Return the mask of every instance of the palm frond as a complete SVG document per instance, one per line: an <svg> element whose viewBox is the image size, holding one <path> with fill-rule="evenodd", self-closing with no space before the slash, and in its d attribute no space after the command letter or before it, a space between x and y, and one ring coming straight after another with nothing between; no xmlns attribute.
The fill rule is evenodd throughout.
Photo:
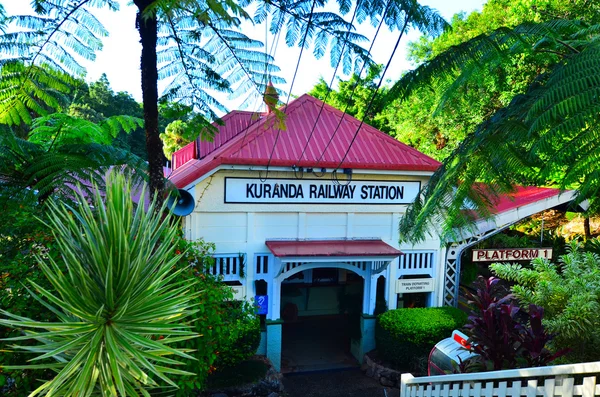
<svg viewBox="0 0 600 397"><path fill-rule="evenodd" d="M138 183L142 182L146 176L146 164L142 159L125 150L105 144L94 143L92 139L108 139L108 135L114 131L115 126L95 125L86 121L59 114L55 114L34 122L33 134L30 140L21 139L11 134L3 134L0 138L0 188L4 196L11 197L24 190L29 190L36 193L38 201L42 202L53 196L69 199L73 197L75 188L80 185L84 192L91 196L91 188L94 183L98 186L104 186L106 174L113 166L126 167L133 171ZM86 132L85 138L81 138L81 132ZM116 120L111 120L110 123L115 124Z"/></svg>

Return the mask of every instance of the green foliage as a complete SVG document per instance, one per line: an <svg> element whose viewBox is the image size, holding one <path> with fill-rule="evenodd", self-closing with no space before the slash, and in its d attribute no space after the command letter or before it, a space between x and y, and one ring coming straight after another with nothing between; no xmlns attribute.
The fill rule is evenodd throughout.
<svg viewBox="0 0 600 397"><path fill-rule="evenodd" d="M234 302L232 289L215 277L205 273L205 269L213 264L215 245L201 240L190 242L180 236L175 244L175 252L183 255L175 265L181 272L178 280L185 284L190 284L192 289L198 294L194 301L197 308L191 325L194 332L201 336L178 343L178 347L192 350L193 359L182 359L182 369L195 374L192 376L178 376L173 379L180 389L175 392L177 396L187 396L205 388L208 375L225 366L232 365L254 354L260 341L259 320L250 304L246 302Z"/></svg>
<svg viewBox="0 0 600 397"><path fill-rule="evenodd" d="M17 199L28 191L36 192L37 201L41 203L53 196L65 198L72 197L74 187L80 184L80 189L91 195L91 182L103 187L105 173L111 166L120 165L127 166L134 170L143 170L147 168L142 160L127 151L110 146L96 143L73 143L80 139L84 141L101 136L114 129L114 122L121 123L118 118L102 126L61 114L55 114L42 119L36 126L33 140L40 143L28 141L17 137L10 133L0 135L0 195L7 197ZM139 181L145 176L144 172L134 174Z"/></svg>
<svg viewBox="0 0 600 397"><path fill-rule="evenodd" d="M76 59L94 60L96 52L102 48L101 38L106 36L107 32L94 16L89 9L78 2L57 1L59 2L35 2L36 15L16 16L11 17L9 27L0 37L0 46L3 56L1 66L0 93L0 124L17 125L22 123L29 124L33 117L46 115L52 111L60 111L64 109L65 95L76 81L70 76L83 77L86 72ZM100 2L91 2L89 6L106 5L113 10L119 6L108 0L104 5Z"/></svg>
<svg viewBox="0 0 600 397"><path fill-rule="evenodd" d="M193 141L196 137L188 135L191 132L193 135L193 131L188 130L186 123L180 120L177 120L172 122L166 127L165 132L160 134L160 137L163 142L163 150L166 157L170 160L173 153Z"/></svg>
<svg viewBox="0 0 600 397"><path fill-rule="evenodd" d="M400 365L413 359L426 356L436 343L443 339L450 337L453 330L463 327L467 320L467 315L458 309L451 307L433 307L431 308L407 308L391 310L378 316L376 332L376 341L378 353L386 360L396 365Z"/></svg>
<svg viewBox="0 0 600 397"><path fill-rule="evenodd" d="M408 211L401 224L401 233L405 239L422 240L432 225L439 229L443 239L460 238L463 230L470 228L475 217L488 217L498 195L513 191L515 184L530 184L545 185L553 182L560 188L575 188L579 190L578 202L589 198L592 212L597 211L600 206L595 199L600 185L596 163L592 160L596 154L599 128L591 120L596 117L596 100L591 93L598 89L599 69L594 66L598 61L600 33L599 25L589 25L581 21L558 20L544 23L524 23L512 29L500 28L488 35L480 35L445 52L408 74L392 90L408 96L415 88L431 83L443 90L447 99L451 100L459 87L467 88L477 78L479 71L494 72L503 70L505 63L529 54L550 52L554 57L553 66L534 80L527 88L527 92L513 97L507 106L497 111L481 124L457 147L433 176L420 197Z"/></svg>
<svg viewBox="0 0 600 397"><path fill-rule="evenodd" d="M106 118L123 115L136 118L143 118L143 111L141 105L129 94L125 92L119 92L115 93L112 89L106 75L103 74L98 81L88 84L78 80L78 84L70 94L71 99L71 103L68 109L68 114L72 116L96 123L99 123ZM130 132L121 131L111 142L113 146L131 151L134 154L141 158L147 158L143 125L141 125Z"/></svg>
<svg viewBox="0 0 600 397"><path fill-rule="evenodd" d="M378 117L384 128L400 140L441 161L447 158L462 140L499 109L508 105L514 96L524 92L537 76L550 70L557 60L555 53L541 50L503 59L502 66L494 69L482 68L473 73L464 84L452 84L462 69L462 65L447 68L442 75L437 75L435 84L416 88L404 101L396 100L396 95L405 83L404 79L395 86L387 100L388 105ZM426 64L442 53L455 51L462 43L504 27L511 28L525 22L542 22L559 18L568 19L580 19L593 23L598 21L599 9L597 5L584 0L577 0L566 2L554 0L539 0L533 5L528 1L492 0L486 2L481 12L476 11L468 15L456 14L451 21L452 28L437 37L424 36L409 45L409 59L416 64ZM444 95L447 90L452 90L452 96ZM487 62L485 56L482 61Z"/></svg>
<svg viewBox="0 0 600 397"><path fill-rule="evenodd" d="M105 145L111 144L114 138L122 131L129 132L142 125L142 120L140 119L128 116L114 116L103 119L95 123L79 118L74 117L61 113L54 113L48 116L38 118L33 121L28 139L29 142L39 144L43 149L47 150L54 146L60 146L78 144L89 144L93 143Z"/></svg>
<svg viewBox="0 0 600 397"><path fill-rule="evenodd" d="M333 90L322 77L309 93L311 95L324 101L332 106L377 128L383 128L383 127L376 116L382 112L386 104L376 100L369 110L369 114L365 114L372 97L376 93L377 87L377 82L383 69L383 65L372 65L364 78L355 73L347 80L339 79L337 90ZM387 87L383 87L377 92L379 96L385 95L387 91Z"/></svg>
<svg viewBox="0 0 600 397"><path fill-rule="evenodd" d="M21 196L16 201L0 194L0 206L3 210L3 220L0 224L0 262L2 266L0 273L0 308L10 308L12 314L31 318L37 321L57 321L56 316L48 310L28 292L25 280L30 280L48 290L53 290L51 285L43 274L35 257L46 258L50 255L57 263L61 263L54 238L49 228L39 219L46 219L43 208L36 204L36 198L31 194ZM4 391L6 396L24 396L39 386L39 381L51 379L54 373L50 370L37 369L19 370L0 369L0 379L14 378L15 382L11 387ZM0 364L11 366L26 364L31 354L9 348L10 342L0 341ZM0 339L21 336L21 330L0 326Z"/></svg>
<svg viewBox="0 0 600 397"><path fill-rule="evenodd" d="M600 355L600 320L597 314L600 309L600 255L582 251L578 243L574 242L568 247L568 253L560 257L558 263L551 263L548 259L538 258L531 262L531 268L515 264L495 264L490 267L500 277L515 283L511 290L522 305L534 304L543 307L546 315L544 324L550 332L557 334L552 345L555 350L566 348L573 349L567 357L571 362L597 360Z"/></svg>
<svg viewBox="0 0 600 397"><path fill-rule="evenodd" d="M261 336L260 325L260 320L256 313L256 309L248 302L245 301L241 302L228 302L224 303L226 332L223 338L220 342L218 353L218 357L214 364L218 371L224 367L229 367L234 366L255 355L259 345Z"/></svg>
<svg viewBox="0 0 600 397"><path fill-rule="evenodd" d="M154 204L136 207L131 198L131 186L125 176L111 172L107 178L106 200L98 190L92 198L79 195L77 207L62 203L50 203L49 223L62 259L66 265L65 270L51 257L38 259L40 268L55 291L49 291L31 280L30 294L59 319L53 322L41 322L1 310L0 325L23 329L24 335L10 339L18 344L12 348L32 352L34 362L24 367L2 367L9 370L23 368L47 368L56 371L55 377L35 390L31 395L91 395L98 392L123 395L149 395L145 390L161 383L175 386L168 376L189 374L176 368L179 358L191 358L185 349L172 348L171 344L196 337L186 324L187 318L193 314L191 301L196 295L190 292L190 284L174 282L180 273L172 269L179 258L172 243L179 229L171 223L170 215L162 213L165 207L156 208ZM19 341L36 340L36 345L18 345ZM40 360L53 358L56 363L44 363Z"/></svg>

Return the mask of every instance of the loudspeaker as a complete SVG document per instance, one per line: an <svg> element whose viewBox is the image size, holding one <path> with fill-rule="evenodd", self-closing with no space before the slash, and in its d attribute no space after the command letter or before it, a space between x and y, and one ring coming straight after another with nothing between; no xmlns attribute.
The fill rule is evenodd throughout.
<svg viewBox="0 0 600 397"><path fill-rule="evenodd" d="M178 189L176 193L175 192L170 195L167 202L169 208L171 208L174 215L183 217L191 214L194 209L195 205L195 201L192 195L187 191L182 189Z"/></svg>

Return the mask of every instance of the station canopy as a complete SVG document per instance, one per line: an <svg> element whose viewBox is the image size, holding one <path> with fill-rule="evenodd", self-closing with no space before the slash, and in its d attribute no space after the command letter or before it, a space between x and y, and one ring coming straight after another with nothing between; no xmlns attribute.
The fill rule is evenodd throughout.
<svg viewBox="0 0 600 397"><path fill-rule="evenodd" d="M267 240L265 244L274 255L279 258L292 257L397 257L403 253L383 241L382 240L371 240Z"/></svg>

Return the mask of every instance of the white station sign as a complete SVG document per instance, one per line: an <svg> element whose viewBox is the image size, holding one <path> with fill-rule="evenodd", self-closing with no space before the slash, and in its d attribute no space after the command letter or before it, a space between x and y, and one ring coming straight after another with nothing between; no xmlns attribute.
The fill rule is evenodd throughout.
<svg viewBox="0 0 600 397"><path fill-rule="evenodd" d="M435 288L434 283L435 279L431 278L421 278L419 279L398 279L396 286L396 293L410 293L429 292L433 292Z"/></svg>
<svg viewBox="0 0 600 397"><path fill-rule="evenodd" d="M337 184L328 178L316 180L302 179L269 179L265 180L250 178L225 177L225 186L224 203L295 204L408 204L413 202L419 193L420 187L420 181L373 181L361 180L351 181L348 185L343 182Z"/></svg>
<svg viewBox="0 0 600 397"><path fill-rule="evenodd" d="M473 250L472 262L479 262L504 261L525 260L531 260L540 257L550 259L552 258L552 248L508 248L504 249L483 249Z"/></svg>

